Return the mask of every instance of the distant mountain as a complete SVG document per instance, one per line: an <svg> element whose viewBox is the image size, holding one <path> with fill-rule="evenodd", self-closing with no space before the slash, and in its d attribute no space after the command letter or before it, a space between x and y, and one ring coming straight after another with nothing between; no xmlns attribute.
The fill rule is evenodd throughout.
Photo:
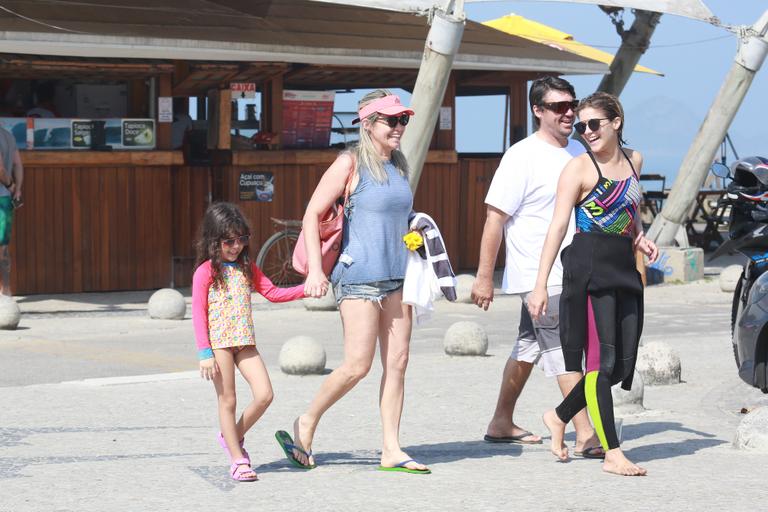
<svg viewBox="0 0 768 512"><path fill-rule="evenodd" d="M654 96L628 107L625 112L626 126L624 137L628 142L628 146L639 150L644 156L643 173L666 174L670 186L688 149L700 127L703 118L686 105L668 96Z"/></svg>
<svg viewBox="0 0 768 512"><path fill-rule="evenodd" d="M628 142L628 146L640 150L644 156L645 162L643 172L657 174L667 175L667 186L671 186L677 174L683 159L700 128L709 106L702 106L700 114L688 106L667 96L654 96L632 105L626 111L627 127L623 136ZM768 157L768 140L765 136L765 128L761 125L754 131L748 133L730 130L730 137L740 157L759 155ZM733 160L733 155L729 147L727 157L729 165ZM717 151L715 158L720 157Z"/></svg>

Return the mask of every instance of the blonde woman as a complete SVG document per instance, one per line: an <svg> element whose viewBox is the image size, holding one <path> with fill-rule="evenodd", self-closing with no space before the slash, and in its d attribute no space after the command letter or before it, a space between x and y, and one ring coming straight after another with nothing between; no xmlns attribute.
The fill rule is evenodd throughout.
<svg viewBox="0 0 768 512"><path fill-rule="evenodd" d="M352 175L349 200L345 212L341 255L330 276L344 328L344 361L326 379L307 410L293 422L293 438L285 431L276 432L276 436L290 462L299 468L310 469L316 467L311 445L321 416L357 384L371 369L378 339L383 369L379 397L383 435L380 470L424 474L431 473L426 466L414 460L400 448L399 429L404 397L404 379L408 360L412 321L411 307L402 303L402 288L408 254L401 237L409 231L408 220L413 200L408 181L408 164L400 149L400 141L413 110L401 104L399 97L385 90L377 90L364 96L358 104L360 142L354 149L340 154L321 179L310 200L303 220L308 260L308 272L304 293L315 298L324 296L330 284L321 267L319 221L323 214L344 192L348 179Z"/></svg>

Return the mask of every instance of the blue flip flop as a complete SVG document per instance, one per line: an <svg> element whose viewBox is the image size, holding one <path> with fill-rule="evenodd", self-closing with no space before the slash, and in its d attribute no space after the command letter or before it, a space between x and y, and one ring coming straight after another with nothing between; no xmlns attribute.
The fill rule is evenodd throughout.
<svg viewBox="0 0 768 512"><path fill-rule="evenodd" d="M312 455L312 451L307 452L300 447L295 445L291 436L285 431L280 430L275 433L275 437L290 463L297 468L310 470L315 468L317 464L303 464L293 455L293 450L296 450L307 457L308 461Z"/></svg>
<svg viewBox="0 0 768 512"><path fill-rule="evenodd" d="M404 461L403 461L392 467L384 466L380 465L377 469L380 471L397 472L403 472L413 474L431 474L431 469L413 469L405 467L407 464L413 462L418 464L422 464L414 459L409 459Z"/></svg>

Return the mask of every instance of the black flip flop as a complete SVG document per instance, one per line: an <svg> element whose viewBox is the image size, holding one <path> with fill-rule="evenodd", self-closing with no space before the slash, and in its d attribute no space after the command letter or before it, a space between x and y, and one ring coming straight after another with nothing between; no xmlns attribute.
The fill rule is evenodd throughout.
<svg viewBox="0 0 768 512"><path fill-rule="evenodd" d="M485 441L491 443L505 443L510 444L533 445L542 444L543 440L535 441L525 441L524 438L534 436L534 434L528 431L526 431L518 435L512 436L503 436L499 437L487 435L483 436Z"/></svg>
<svg viewBox="0 0 768 512"><path fill-rule="evenodd" d="M581 451L574 451L574 456L581 457L587 459L605 459L605 453L600 445L586 448Z"/></svg>

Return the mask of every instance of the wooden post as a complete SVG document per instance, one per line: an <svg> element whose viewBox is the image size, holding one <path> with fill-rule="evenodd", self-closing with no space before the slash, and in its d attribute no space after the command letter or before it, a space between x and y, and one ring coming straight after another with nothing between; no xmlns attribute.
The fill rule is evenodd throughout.
<svg viewBox="0 0 768 512"><path fill-rule="evenodd" d="M525 80L521 79L513 81L509 88L509 135L509 144L510 146L523 139L528 135L526 126L528 109L527 94L527 84Z"/></svg>
<svg viewBox="0 0 768 512"><path fill-rule="evenodd" d="M281 137L283 126L283 76L282 74L267 81L263 86L261 99L262 105L262 131L270 132L275 134L273 141L269 146L272 149L278 149L282 147L281 142Z"/></svg>
<svg viewBox="0 0 768 512"><path fill-rule="evenodd" d="M454 72L452 72L445 91L441 106L451 108L451 125L450 129L440 129L439 115L437 121L433 138L430 148L437 149L450 150L455 148L455 144L456 96L456 77Z"/></svg>
<svg viewBox="0 0 768 512"><path fill-rule="evenodd" d="M231 102L232 104L231 95L229 89L220 89L218 92L218 134L217 141L218 139L217 149L231 149Z"/></svg>
<svg viewBox="0 0 768 512"><path fill-rule="evenodd" d="M159 123L156 115L156 119L157 149L162 150L168 150L172 149L172 123ZM172 74L163 74L158 77L158 97L168 97L172 95ZM155 105L155 112L157 112L157 105ZM153 101L157 102L157 98Z"/></svg>
<svg viewBox="0 0 768 512"><path fill-rule="evenodd" d="M647 275L645 261L644 256L642 252L638 250L635 254L636 254L636 270L640 273L643 287L647 286Z"/></svg>
<svg viewBox="0 0 768 512"><path fill-rule="evenodd" d="M131 117L140 118L144 118L148 116L148 110L147 112L149 89L145 79L134 79L129 81L129 98L128 115Z"/></svg>

